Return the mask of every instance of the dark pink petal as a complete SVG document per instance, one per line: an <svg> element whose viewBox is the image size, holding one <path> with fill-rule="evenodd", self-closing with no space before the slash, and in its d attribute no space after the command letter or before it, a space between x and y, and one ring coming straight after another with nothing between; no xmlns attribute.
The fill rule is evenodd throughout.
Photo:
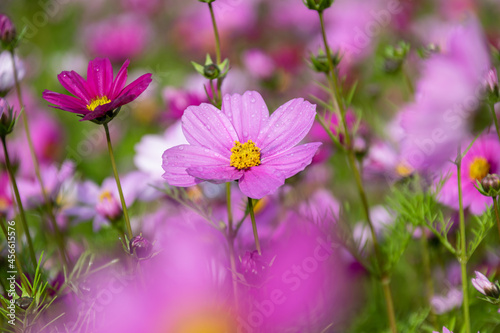
<svg viewBox="0 0 500 333"><path fill-rule="evenodd" d="M85 114L89 112L84 102L74 97L66 95L61 94L47 90L45 90L42 95L43 98L50 103L58 106L57 108L74 113Z"/></svg>
<svg viewBox="0 0 500 333"><path fill-rule="evenodd" d="M246 171L239 181L239 186L242 193L251 198L255 199L259 199L276 191L279 187L283 185L285 181L285 176L279 171L270 166L260 165Z"/></svg>
<svg viewBox="0 0 500 333"><path fill-rule="evenodd" d="M117 100L121 97L126 97L127 102L120 104L122 105L126 104L134 100L144 92L152 81L152 74L148 73L141 76L128 85L120 92L116 98Z"/></svg>
<svg viewBox="0 0 500 333"><path fill-rule="evenodd" d="M58 79L62 86L69 92L75 96L83 100L86 104L90 104L90 101L95 97L85 81L79 74L73 71L63 71L58 75Z"/></svg>
<svg viewBox="0 0 500 333"><path fill-rule="evenodd" d="M110 96L107 97L111 100L114 100L120 93L124 87L127 79L127 68L130 62L129 60L126 60L120 69L113 83L112 88L110 95Z"/></svg>
<svg viewBox="0 0 500 333"><path fill-rule="evenodd" d="M108 112L131 102L134 100L148 87L152 80L151 78L151 74L145 74L127 86L121 93L117 98L106 104L98 106L92 113L90 113L80 120L82 121L91 120L103 116Z"/></svg>
<svg viewBox="0 0 500 333"><path fill-rule="evenodd" d="M286 179L305 169L310 163L321 143L307 143L290 149L280 154L268 157L262 159L261 165L271 166L275 169L281 171L284 175Z"/></svg>
<svg viewBox="0 0 500 333"><path fill-rule="evenodd" d="M202 181L192 176L187 173L186 169L191 168L199 168L217 166L225 167L230 164L229 158L224 157L217 153L206 148L198 146L185 145L181 145L169 149L165 151L162 157L163 160L162 167L166 172L161 176L172 186L180 186L184 187L194 185Z"/></svg>
<svg viewBox="0 0 500 333"><path fill-rule="evenodd" d="M237 133L228 118L219 110L212 105L203 103L199 106L191 106L186 109L182 118L183 132L188 142L193 145L206 147L217 152L228 158L231 154L230 150L238 139Z"/></svg>
<svg viewBox="0 0 500 333"><path fill-rule="evenodd" d="M89 88L94 92L94 96L97 97L107 96L111 91L112 86L113 82L113 69L110 60L106 58L97 58L89 62L87 73L87 84Z"/></svg>
<svg viewBox="0 0 500 333"><path fill-rule="evenodd" d="M207 166L197 167L193 167L187 168L187 173L192 176L203 180L210 181L216 183L223 183L236 180L241 178L244 172L229 165L229 161L227 165Z"/></svg>
<svg viewBox="0 0 500 333"><path fill-rule="evenodd" d="M302 99L293 99L278 108L270 117L264 128L257 139L256 144L261 150L262 157L274 155L287 150L296 145L306 136L312 126L316 114L315 110L316 106Z"/></svg>
<svg viewBox="0 0 500 333"><path fill-rule="evenodd" d="M238 94L226 95L223 100L222 110L232 123L237 133L241 143L247 142L250 138L255 141L258 137L261 129L269 117L269 111L262 97L258 92L252 91L246 91L243 96Z"/></svg>

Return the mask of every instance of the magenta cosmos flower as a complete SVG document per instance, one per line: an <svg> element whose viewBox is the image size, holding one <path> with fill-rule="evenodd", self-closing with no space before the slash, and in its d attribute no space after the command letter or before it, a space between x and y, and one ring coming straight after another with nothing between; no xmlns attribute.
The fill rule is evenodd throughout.
<svg viewBox="0 0 500 333"><path fill-rule="evenodd" d="M483 195L476 188L477 185L476 180L481 181L486 175L495 173L496 174L500 173L500 157L497 152L500 151L500 144L496 136L484 135L476 140L463 159L462 164L461 181L463 196L463 203L464 207L468 207L471 213L475 215L481 215L492 203L491 198ZM458 185L456 168L453 164L444 174L451 174L444 184L439 195L438 200L442 203L456 209L459 209L458 196Z"/></svg>
<svg viewBox="0 0 500 333"><path fill-rule="evenodd" d="M221 110L209 104L188 107L182 118L183 131L189 144L176 146L164 152L162 165L165 172L163 176L170 185L183 187L192 186L204 181L220 183L238 180L241 191L247 196L258 200L283 185L285 180L303 170L311 161L321 143L312 143L296 146L306 135L312 126L315 116L315 105L301 99L294 99L281 106L270 116L267 106L259 93L248 91L244 94L225 95Z"/></svg>
<svg viewBox="0 0 500 333"><path fill-rule="evenodd" d="M87 73L87 80L83 79L79 74L73 71L64 71L59 74L58 78L63 87L75 97L62 94L46 90L43 93L43 98L56 106L52 107L78 114L83 116L82 120L93 120L105 116L107 113L135 100L149 85L152 81L151 74L145 74L140 77L127 86L125 86L127 78L127 68L129 64L128 60L123 64L116 77L113 79L113 69L109 59L97 58L89 62Z"/></svg>

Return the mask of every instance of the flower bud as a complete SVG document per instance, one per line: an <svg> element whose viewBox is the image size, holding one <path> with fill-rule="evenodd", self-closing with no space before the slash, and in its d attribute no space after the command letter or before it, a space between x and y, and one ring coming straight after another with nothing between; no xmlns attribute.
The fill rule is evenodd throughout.
<svg viewBox="0 0 500 333"><path fill-rule="evenodd" d="M198 0L199 2L208 3L209 4L215 1L216 0Z"/></svg>
<svg viewBox="0 0 500 333"><path fill-rule="evenodd" d="M33 300L33 298L29 297L22 297L18 299L15 302L17 306L24 310L28 309L28 308L31 304Z"/></svg>
<svg viewBox="0 0 500 333"><path fill-rule="evenodd" d="M131 239L129 243L130 251L133 254L135 250L135 253L138 259L145 259L149 257L151 255L152 245L150 242L141 235L140 236L136 236Z"/></svg>
<svg viewBox="0 0 500 333"><path fill-rule="evenodd" d="M476 271L475 270L476 277L471 280L473 285L475 288L477 290L484 295L490 297L497 299L499 298L500 294L500 289L496 284L489 281L487 277L480 273Z"/></svg>
<svg viewBox="0 0 500 333"><path fill-rule="evenodd" d="M16 36L16 30L14 25L8 16L4 14L0 14L0 39L3 43L8 44L10 44L15 40Z"/></svg>
<svg viewBox="0 0 500 333"><path fill-rule="evenodd" d="M498 175L494 174L487 174L481 181L477 181L477 188L481 194L485 195L486 196L495 197L499 195L500 191L500 178Z"/></svg>
<svg viewBox="0 0 500 333"><path fill-rule="evenodd" d="M218 67L214 64L204 65L203 75L208 79L215 79L219 77L220 71Z"/></svg>
<svg viewBox="0 0 500 333"><path fill-rule="evenodd" d="M315 71L325 73L329 73L330 71L330 66L327 55L326 56L322 50L320 50L317 56L311 54L310 61L311 59L312 66ZM338 52L333 55L332 56L332 63L334 67L338 65L340 62L340 57Z"/></svg>
<svg viewBox="0 0 500 333"><path fill-rule="evenodd" d="M303 0L303 1L307 8L321 12L328 8L333 4L334 0Z"/></svg>
<svg viewBox="0 0 500 333"><path fill-rule="evenodd" d="M0 98L0 137L4 137L3 138L12 132L13 129L16 121L17 120L14 113L13 108L9 106L6 100L2 98Z"/></svg>

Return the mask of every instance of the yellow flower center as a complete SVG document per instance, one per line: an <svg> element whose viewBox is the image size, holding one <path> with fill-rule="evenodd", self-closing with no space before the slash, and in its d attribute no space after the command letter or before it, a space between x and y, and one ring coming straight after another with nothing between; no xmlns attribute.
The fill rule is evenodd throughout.
<svg viewBox="0 0 500 333"><path fill-rule="evenodd" d="M89 111L93 111L99 106L107 104L111 102L106 96L100 96L102 97L98 97L92 100L90 104L86 106Z"/></svg>
<svg viewBox="0 0 500 333"><path fill-rule="evenodd" d="M249 168L255 166L261 165L260 154L260 148L256 147L252 140L248 140L246 143L242 144L238 141L235 141L232 150L231 148L230 165L240 170Z"/></svg>
<svg viewBox="0 0 500 333"><path fill-rule="evenodd" d="M469 175L472 180L481 180L489 173L490 169L490 165L487 160L483 157L475 157L469 168Z"/></svg>
<svg viewBox="0 0 500 333"><path fill-rule="evenodd" d="M10 205L9 204L9 203L6 198L0 198L0 210L3 211L8 209Z"/></svg>
<svg viewBox="0 0 500 333"><path fill-rule="evenodd" d="M403 177L406 177L410 175L413 171L406 163L402 162L401 162L396 166L396 170L397 174Z"/></svg>
<svg viewBox="0 0 500 333"><path fill-rule="evenodd" d="M112 201L113 196L112 195L108 190L104 190L99 196L99 202L103 202L104 200L111 201Z"/></svg>

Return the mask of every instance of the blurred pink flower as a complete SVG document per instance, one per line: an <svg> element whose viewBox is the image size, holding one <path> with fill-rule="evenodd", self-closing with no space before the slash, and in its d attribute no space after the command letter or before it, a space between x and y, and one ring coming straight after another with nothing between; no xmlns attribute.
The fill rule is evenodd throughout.
<svg viewBox="0 0 500 333"><path fill-rule="evenodd" d="M208 102L206 94L202 89L176 88L172 87L166 87L163 91L163 98L167 106L167 110L165 114L166 118L171 119L180 119L182 116L186 108L192 105L198 105L202 103Z"/></svg>
<svg viewBox="0 0 500 333"><path fill-rule="evenodd" d="M475 18L469 18L464 25L455 27L447 42L447 46L443 53L434 55L424 63L423 75L417 83L416 101L406 106L400 115L401 125L405 132L401 149L404 161L413 169L433 172L455 156L458 145L468 137L469 123L467 119L478 106L479 101L488 71L491 67L488 48L479 23Z"/></svg>
<svg viewBox="0 0 500 333"><path fill-rule="evenodd" d="M251 76L260 79L267 79L271 77L274 73L276 67L272 58L261 50L259 49L249 49L244 52L242 57L244 65Z"/></svg>
<svg viewBox="0 0 500 333"><path fill-rule="evenodd" d="M259 199L273 192L283 185L285 180L301 171L309 164L321 143L312 143L296 146L304 138L311 127L316 113L315 106L302 99L294 99L281 106L270 117L266 104L259 93L248 91L243 95L227 95L223 98L222 111L209 104L202 104L198 107L192 106L187 109L182 118L183 130L189 145L182 145L166 150L163 156L163 168L166 172L163 176L170 185L183 187L192 186L205 180L220 183L237 180L241 191L248 197Z"/></svg>
<svg viewBox="0 0 500 333"><path fill-rule="evenodd" d="M0 53L0 97L10 91L14 87L15 83L13 71L12 57L10 51L4 51ZM15 60L17 70L17 74L18 80L22 80L26 72L24 64L16 55Z"/></svg>
<svg viewBox="0 0 500 333"><path fill-rule="evenodd" d="M492 203L491 198L483 195L476 189L476 180L480 181L483 178L489 173L500 173L500 156L497 151L500 151L500 144L496 136L483 135L476 140L465 156L462 161L461 178L464 208L468 208L472 214L481 215ZM444 184L438 197L440 202L455 209L459 209L458 196L458 185L456 167L453 165L446 169L445 175L449 174L449 177ZM464 143L464 148L469 145Z"/></svg>
<svg viewBox="0 0 500 333"><path fill-rule="evenodd" d="M149 43L152 38L152 27L147 19L135 14L125 14L127 15L114 16L100 22L91 25L87 27L84 33L84 40L87 48L93 55L101 57L108 58L114 62L122 62L128 59L135 58L144 52Z"/></svg>

